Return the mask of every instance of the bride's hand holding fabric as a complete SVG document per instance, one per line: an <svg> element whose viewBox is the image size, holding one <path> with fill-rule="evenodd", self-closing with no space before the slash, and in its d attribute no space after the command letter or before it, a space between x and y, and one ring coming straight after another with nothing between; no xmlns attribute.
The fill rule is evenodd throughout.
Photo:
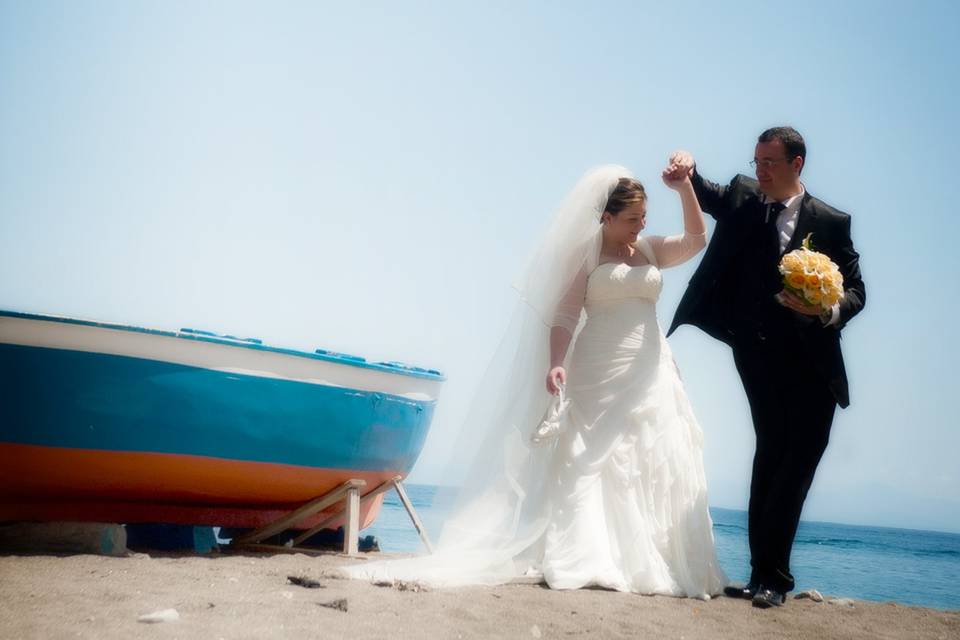
<svg viewBox="0 0 960 640"><path fill-rule="evenodd" d="M566 372L563 366L557 366L550 369L546 378L546 387L548 392L552 395L558 395L560 392L560 388L566 384Z"/></svg>

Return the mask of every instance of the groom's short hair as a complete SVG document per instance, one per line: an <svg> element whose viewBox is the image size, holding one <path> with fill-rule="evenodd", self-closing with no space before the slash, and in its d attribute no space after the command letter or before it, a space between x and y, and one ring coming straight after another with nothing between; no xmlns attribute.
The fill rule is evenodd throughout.
<svg viewBox="0 0 960 640"><path fill-rule="evenodd" d="M758 142L763 143L771 142L779 139L784 146L790 160L798 156L802 158L805 166L806 150L806 146L803 138L800 133L793 128L788 126L780 126L767 129L758 137Z"/></svg>

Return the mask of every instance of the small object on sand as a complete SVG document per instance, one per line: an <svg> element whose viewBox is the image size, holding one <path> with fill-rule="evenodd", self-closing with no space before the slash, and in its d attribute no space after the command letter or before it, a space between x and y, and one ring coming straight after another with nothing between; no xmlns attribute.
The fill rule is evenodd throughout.
<svg viewBox="0 0 960 640"><path fill-rule="evenodd" d="M318 572L320 578L325 579L340 580L347 579L347 576L341 573L334 569L332 570L321 570Z"/></svg>
<svg viewBox="0 0 960 640"><path fill-rule="evenodd" d="M854 607L854 600L847 598L832 598L827 600L827 602L834 605L843 606Z"/></svg>
<svg viewBox="0 0 960 640"><path fill-rule="evenodd" d="M288 576L287 578L292 584L311 589L326 588L320 582L311 578L304 576Z"/></svg>
<svg viewBox="0 0 960 640"><path fill-rule="evenodd" d="M542 634L540 629L537 625L533 625L530 630L530 632L533 638L541 638Z"/></svg>
<svg viewBox="0 0 960 640"><path fill-rule="evenodd" d="M176 609L165 609L139 616L137 620L144 623L157 623L177 621L180 619L179 614Z"/></svg>
<svg viewBox="0 0 960 640"><path fill-rule="evenodd" d="M796 594L794 597L796 599L806 599L808 598L818 603L823 602L824 598L820 592L814 589L810 589Z"/></svg>
<svg viewBox="0 0 960 640"><path fill-rule="evenodd" d="M324 607L339 610L344 612L348 612L348 603L347 599L338 599L328 602L318 602L317 605Z"/></svg>
<svg viewBox="0 0 960 640"><path fill-rule="evenodd" d="M282 591L281 590L280 595L286 599L293 599L294 595L292 592L288 591Z"/></svg>
<svg viewBox="0 0 960 640"><path fill-rule="evenodd" d="M399 591L405 591L418 592L429 591L429 588L421 583L414 581L392 580L376 580L371 583L378 587L385 587L394 588Z"/></svg>

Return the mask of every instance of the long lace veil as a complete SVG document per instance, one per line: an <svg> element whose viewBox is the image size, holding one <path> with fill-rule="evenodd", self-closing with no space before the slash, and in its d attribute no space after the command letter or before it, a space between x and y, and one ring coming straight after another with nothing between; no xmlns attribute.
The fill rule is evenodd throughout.
<svg viewBox="0 0 960 640"><path fill-rule="evenodd" d="M441 585L502 583L536 566L550 508L545 489L555 475L550 472L553 445L532 446L528 438L551 401L544 384L549 364L549 334L558 303L582 267L589 271L597 265L601 240L601 214L620 177L631 177L627 168L607 164L588 171L559 206L546 233L513 286L519 296L511 320L489 364L448 458L451 466L467 473L442 529L434 556L369 564L352 574L382 579L415 579Z"/></svg>

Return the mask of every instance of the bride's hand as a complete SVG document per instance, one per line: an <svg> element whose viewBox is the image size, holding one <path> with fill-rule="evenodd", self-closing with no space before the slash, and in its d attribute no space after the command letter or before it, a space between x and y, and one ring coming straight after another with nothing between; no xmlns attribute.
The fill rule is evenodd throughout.
<svg viewBox="0 0 960 640"><path fill-rule="evenodd" d="M550 369L546 378L546 388L551 395L558 395L560 391L560 387L566 384L566 374L565 370L561 365Z"/></svg>
<svg viewBox="0 0 960 640"><path fill-rule="evenodd" d="M674 177L668 169L662 173L662 178L665 185L669 188L675 191L679 191L686 185L691 184L690 178L688 176Z"/></svg>

